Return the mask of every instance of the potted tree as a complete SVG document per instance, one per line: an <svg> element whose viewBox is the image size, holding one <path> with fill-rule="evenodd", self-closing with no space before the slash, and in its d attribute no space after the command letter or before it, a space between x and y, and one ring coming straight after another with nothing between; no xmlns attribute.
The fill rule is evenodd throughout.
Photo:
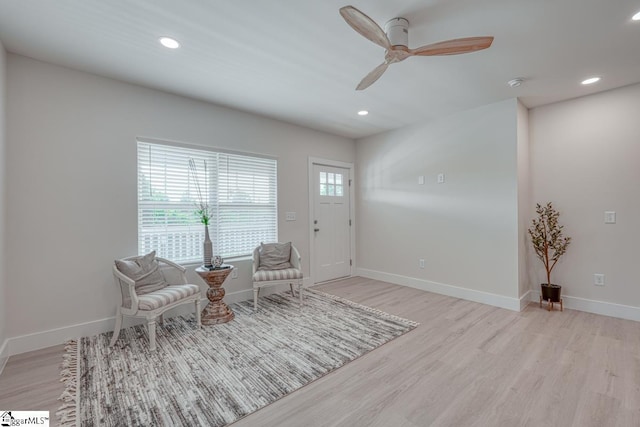
<svg viewBox="0 0 640 427"><path fill-rule="evenodd" d="M559 224L558 219L560 214L553 206L551 201L544 206L536 203L536 208L537 218L533 218L532 225L528 230L534 250L537 256L543 263L546 269L547 283L541 283L541 304L543 299L551 303L558 302L562 303L561 296L561 286L551 282L551 272L562 255L564 255L571 241L571 237L563 237L563 226Z"/></svg>

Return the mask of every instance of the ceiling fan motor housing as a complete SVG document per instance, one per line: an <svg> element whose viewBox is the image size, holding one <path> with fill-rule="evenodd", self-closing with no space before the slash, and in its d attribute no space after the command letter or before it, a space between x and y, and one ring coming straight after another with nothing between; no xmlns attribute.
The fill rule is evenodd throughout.
<svg viewBox="0 0 640 427"><path fill-rule="evenodd" d="M399 17L389 20L385 25L385 32L389 40L393 46L401 46L408 47L408 31L409 23L407 19Z"/></svg>

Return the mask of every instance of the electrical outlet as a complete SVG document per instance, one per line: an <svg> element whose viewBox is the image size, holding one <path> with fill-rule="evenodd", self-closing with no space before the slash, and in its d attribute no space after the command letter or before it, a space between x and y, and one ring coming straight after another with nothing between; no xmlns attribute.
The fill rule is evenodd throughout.
<svg viewBox="0 0 640 427"><path fill-rule="evenodd" d="M286 212L286 216L285 217L286 221L296 221L296 212Z"/></svg>
<svg viewBox="0 0 640 427"><path fill-rule="evenodd" d="M425 260L423 259L419 259L419 267L422 269L426 268L425 267Z"/></svg>
<svg viewBox="0 0 640 427"><path fill-rule="evenodd" d="M235 267L232 271L231 276L232 279L237 279L238 277L238 271Z"/></svg>
<svg viewBox="0 0 640 427"><path fill-rule="evenodd" d="M599 286L605 286L605 275L603 274L596 274L598 273L594 274L594 285Z"/></svg>
<svg viewBox="0 0 640 427"><path fill-rule="evenodd" d="M445 174L443 173L439 173L437 176L437 183L440 184L444 183L445 181Z"/></svg>

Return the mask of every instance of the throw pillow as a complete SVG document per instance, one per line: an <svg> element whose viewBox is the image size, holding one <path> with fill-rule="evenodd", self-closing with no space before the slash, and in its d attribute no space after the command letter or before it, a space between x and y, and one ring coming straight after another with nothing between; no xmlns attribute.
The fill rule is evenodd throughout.
<svg viewBox="0 0 640 427"><path fill-rule="evenodd" d="M290 262L291 250L291 242L285 243L270 243L266 244L262 243L259 250L260 264L257 270L277 270L291 268L292 266Z"/></svg>
<svg viewBox="0 0 640 427"><path fill-rule="evenodd" d="M148 254L129 260L116 260L115 263L119 271L131 279L135 281L135 290L138 295L144 295L162 289L168 285L159 269L159 265L155 257L156 252L153 251Z"/></svg>

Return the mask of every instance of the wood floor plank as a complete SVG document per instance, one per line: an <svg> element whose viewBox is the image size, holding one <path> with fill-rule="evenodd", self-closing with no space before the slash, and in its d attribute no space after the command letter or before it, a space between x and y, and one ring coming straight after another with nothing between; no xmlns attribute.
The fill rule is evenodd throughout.
<svg viewBox="0 0 640 427"><path fill-rule="evenodd" d="M431 426L640 426L640 323L571 310L549 312L532 303L520 313L360 277L354 277L320 285L315 288L386 312L420 322L416 329L235 423L235 427L250 426ZM10 358L0 379L0 409L48 410L54 413L59 404L56 400L63 390L58 375L64 347L58 346Z"/></svg>
<svg viewBox="0 0 640 427"><path fill-rule="evenodd" d="M10 357L0 377L0 409L7 410L34 410L49 411L52 421L60 404L58 398L64 389L59 380L59 368L62 362L62 357L64 349L64 345L59 345ZM55 420L52 425L58 425Z"/></svg>

